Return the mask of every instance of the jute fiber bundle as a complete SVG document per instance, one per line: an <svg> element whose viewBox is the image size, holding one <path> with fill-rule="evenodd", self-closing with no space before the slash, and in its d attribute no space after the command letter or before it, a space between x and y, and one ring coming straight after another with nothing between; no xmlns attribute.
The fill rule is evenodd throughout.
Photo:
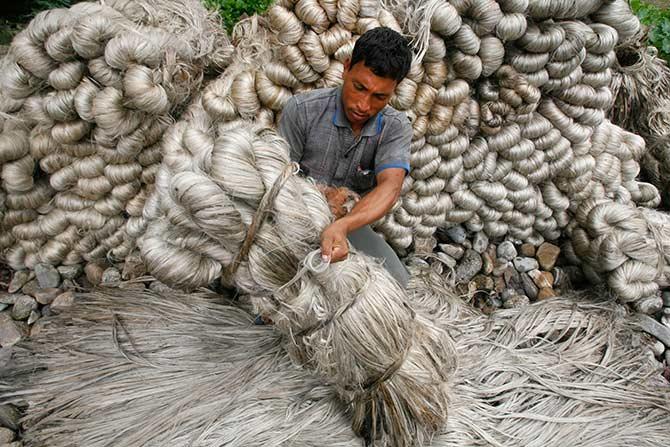
<svg viewBox="0 0 670 447"><path fill-rule="evenodd" d="M348 419L333 387L324 386L306 370L295 366L282 348L283 336L269 327L253 326L252 316L219 295L139 292L108 289L78 296L75 307L42 323L38 334L13 350L13 359L2 372L2 401L29 402L24 419L24 441L28 445L71 446L188 446L363 446L348 426ZM450 417L446 427L434 437L431 446L444 447L471 445L550 447L569 446L656 447L666 444L670 391L653 362L639 346L641 335L630 330L621 307L582 296L559 298L524 308L498 312L491 318L476 313L459 299L424 281L411 289L423 306L418 313L430 314L454 335L459 363L450 393Z"/></svg>
<svg viewBox="0 0 670 447"><path fill-rule="evenodd" d="M210 114L198 101L191 106L186 118L170 128L163 141L163 160L156 181L156 190L144 211L149 223L139 246L149 272L169 285L185 289L198 288L218 279L254 296L256 307L273 320L275 327L286 336L285 342L292 358L334 386L351 413L354 430L387 445L405 446L426 442L447 420L448 377L454 368L453 343L444 331L409 307L408 296L381 265L355 252L346 260L333 265L321 264L318 248L321 231L333 220L327 203L318 189L306 179L297 176L296 166L290 163L288 146L272 129L241 120L225 122Z"/></svg>
<svg viewBox="0 0 670 447"><path fill-rule="evenodd" d="M2 256L14 269L31 268L37 263L72 264L108 257L121 260L133 249L145 199L151 189L161 156L157 143L165 130L200 86L204 71L226 64L232 50L222 31L213 32L216 26L200 2L188 0L173 2L148 0L139 2L109 1L110 6L91 3L79 3L69 9L55 9L41 13L15 38L3 63L1 74L3 123L0 138L0 162L5 209L2 218Z"/></svg>

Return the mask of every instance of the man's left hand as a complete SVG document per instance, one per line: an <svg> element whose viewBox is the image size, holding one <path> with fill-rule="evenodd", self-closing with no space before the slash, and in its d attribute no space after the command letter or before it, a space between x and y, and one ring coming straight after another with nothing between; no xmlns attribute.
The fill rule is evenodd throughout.
<svg viewBox="0 0 670 447"><path fill-rule="evenodd" d="M336 221L324 229L321 235L321 252L323 257L329 257L331 263L341 261L347 258L349 250L346 225L341 221Z"/></svg>

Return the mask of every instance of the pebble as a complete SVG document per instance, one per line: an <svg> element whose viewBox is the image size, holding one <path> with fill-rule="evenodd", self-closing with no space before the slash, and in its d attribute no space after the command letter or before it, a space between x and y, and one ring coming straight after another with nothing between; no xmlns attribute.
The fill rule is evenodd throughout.
<svg viewBox="0 0 670 447"><path fill-rule="evenodd" d="M448 267L452 268L456 267L457 263L457 261L452 257L445 253L441 252L437 252L436 256L437 256L438 260Z"/></svg>
<svg viewBox="0 0 670 447"><path fill-rule="evenodd" d="M446 233L450 240L458 244L462 244L466 241L467 237L467 233L464 227L460 225L456 225L456 226L446 229Z"/></svg>
<svg viewBox="0 0 670 447"><path fill-rule="evenodd" d="M22 270L15 272L13 277L8 286L8 293L15 293L19 291L27 282L34 278L34 273L26 270Z"/></svg>
<svg viewBox="0 0 670 447"><path fill-rule="evenodd" d="M125 280L134 279L145 275L146 271L145 265L139 253L135 252L129 255L125 258L121 276ZM432 252L437 242L433 237L430 238L426 238L426 245L430 247L430 251L427 253L432 253Z"/></svg>
<svg viewBox="0 0 670 447"><path fill-rule="evenodd" d="M550 271L554 267L560 253L560 248L548 242L543 242L540 246L537 251L536 256L543 270Z"/></svg>
<svg viewBox="0 0 670 447"><path fill-rule="evenodd" d="M531 277L526 273L521 273L520 276L523 289L526 295L530 300L534 300L538 298L539 289Z"/></svg>
<svg viewBox="0 0 670 447"><path fill-rule="evenodd" d="M476 290L484 290L489 291L494 289L494 281L490 276L479 274L474 277L472 281L474 285Z"/></svg>
<svg viewBox="0 0 670 447"><path fill-rule="evenodd" d="M3 311L9 307L9 304L1 303L0 304L0 312Z"/></svg>
<svg viewBox="0 0 670 447"><path fill-rule="evenodd" d="M655 295L649 297L643 298L639 300L634 303L634 308L639 312L649 315L654 314L662 310L663 306L663 302L660 296Z"/></svg>
<svg viewBox="0 0 670 447"><path fill-rule="evenodd" d="M534 269L538 269L539 265L537 260L533 258L523 257L516 257L513 261L515 269L521 273L525 273Z"/></svg>
<svg viewBox="0 0 670 447"><path fill-rule="evenodd" d="M665 326L669 328L670 328L670 316L666 315L663 315L661 318L661 323Z"/></svg>
<svg viewBox="0 0 670 447"><path fill-rule="evenodd" d="M416 257L414 257L407 260L406 265L411 266L415 266L421 268L429 268L430 264L426 261L423 259ZM149 286L149 288L153 290L151 287L152 282ZM154 283L155 283L159 281L154 281Z"/></svg>
<svg viewBox="0 0 670 447"><path fill-rule="evenodd" d="M507 286L514 289L518 289L522 286L519 272L518 272L511 263L507 268L503 274L503 277Z"/></svg>
<svg viewBox="0 0 670 447"><path fill-rule="evenodd" d="M77 289L79 287L74 280L66 279L62 281L61 287L64 291L65 290ZM87 278L83 277L79 279L85 279Z"/></svg>
<svg viewBox="0 0 670 447"><path fill-rule="evenodd" d="M464 248L458 245L452 244L438 244L440 251L448 255L457 260L461 259L463 257L465 250Z"/></svg>
<svg viewBox="0 0 670 447"><path fill-rule="evenodd" d="M538 293L537 300L540 301L555 297L557 296L555 292L552 288L541 288Z"/></svg>
<svg viewBox="0 0 670 447"><path fill-rule="evenodd" d="M57 312L57 313L69 307L74 303L75 299L75 295L73 291L67 291L56 297L50 306L51 311Z"/></svg>
<svg viewBox="0 0 670 447"><path fill-rule="evenodd" d="M662 294L663 303L664 307L670 307L670 291L663 291Z"/></svg>
<svg viewBox="0 0 670 447"><path fill-rule="evenodd" d="M13 305L15 303L16 299L19 295L19 294L0 292L0 303L9 305Z"/></svg>
<svg viewBox="0 0 670 447"><path fill-rule="evenodd" d="M666 365L669 366L670 366L670 349L667 349L665 352L665 357Z"/></svg>
<svg viewBox="0 0 670 447"><path fill-rule="evenodd" d="M527 296L518 294L514 294L506 300L503 301L503 307L507 309L518 308L524 307L529 305L530 301Z"/></svg>
<svg viewBox="0 0 670 447"><path fill-rule="evenodd" d="M500 297L503 302L504 302L511 298L512 296L517 295L518 295L515 290L508 288L501 290Z"/></svg>
<svg viewBox="0 0 670 447"><path fill-rule="evenodd" d="M495 276L502 276L509 266L509 261L504 260L500 259L497 259L494 261L492 273Z"/></svg>
<svg viewBox="0 0 670 447"><path fill-rule="evenodd" d="M565 276L566 276L562 268L554 267L556 268L552 269L551 273L553 277L553 286L556 287L561 287L566 284L565 283Z"/></svg>
<svg viewBox="0 0 670 447"><path fill-rule="evenodd" d="M508 261L512 261L517 255L517 251L512 242L508 241L505 241L498 245L497 250L497 254L498 258Z"/></svg>
<svg viewBox="0 0 670 447"><path fill-rule="evenodd" d="M15 437L15 435L14 431L10 430L9 428L1 427L0 430L0 443L9 443L13 441Z"/></svg>
<svg viewBox="0 0 670 447"><path fill-rule="evenodd" d="M470 281L481 269L483 264L480 254L470 248L465 253L461 261L456 268L455 277L457 282L463 282Z"/></svg>
<svg viewBox="0 0 670 447"><path fill-rule="evenodd" d="M521 255L527 257L534 257L536 253L536 248L533 244L527 243L525 243L521 245L520 250Z"/></svg>
<svg viewBox="0 0 670 447"><path fill-rule="evenodd" d="M16 300L12 308L11 313L12 318L16 320L24 320L29 318L31 311L37 309L38 305L34 298L30 296L26 295L19 295Z"/></svg>
<svg viewBox="0 0 670 447"><path fill-rule="evenodd" d="M91 284L95 286L100 284L102 280L102 276L104 271L103 267L96 263L88 263L84 268L84 272L87 279Z"/></svg>
<svg viewBox="0 0 670 447"><path fill-rule="evenodd" d="M30 325L34 324L36 321L40 319L41 315L42 314L38 311L40 310L32 310L28 318L27 323Z"/></svg>
<svg viewBox="0 0 670 447"><path fill-rule="evenodd" d="M119 270L113 267L109 267L103 271L101 280L101 284L107 284L116 283L121 281L121 274Z"/></svg>
<svg viewBox="0 0 670 447"><path fill-rule="evenodd" d="M655 340L651 345L650 347L656 358L662 358L663 355L666 349L664 344L660 341L659 340Z"/></svg>
<svg viewBox="0 0 670 447"><path fill-rule="evenodd" d="M171 293L176 291L167 285L159 281L152 281L149 286L150 290L151 290L160 294L165 293ZM427 262L426 265L428 265Z"/></svg>
<svg viewBox="0 0 670 447"><path fill-rule="evenodd" d="M44 288L57 287L60 285L61 279L60 275L57 269L53 266L49 264L37 263L34 268L36 278L40 288Z"/></svg>
<svg viewBox="0 0 670 447"><path fill-rule="evenodd" d="M11 346L18 342L22 338L22 333L18 326L8 313L0 313L0 346L4 347Z"/></svg>
<svg viewBox="0 0 670 447"><path fill-rule="evenodd" d="M40 287L37 281L37 279L33 279L24 285L21 290L22 293L27 295L34 296L36 292L40 289Z"/></svg>
<svg viewBox="0 0 670 447"><path fill-rule="evenodd" d="M79 264L75 264L73 265L66 265L57 267L57 269L62 278L68 280L74 280L82 274L83 270L82 266Z"/></svg>
<svg viewBox="0 0 670 447"><path fill-rule="evenodd" d="M59 288L47 288L45 289L41 289L35 292L35 298L37 302L43 305L51 304L55 298L63 292L63 290Z"/></svg>
<svg viewBox="0 0 670 447"><path fill-rule="evenodd" d="M553 275L549 272L542 271L535 269L528 272L528 274L538 288L550 288L554 286L554 279Z"/></svg>
<svg viewBox="0 0 670 447"><path fill-rule="evenodd" d="M16 432L19 428L19 421L21 416L19 410L13 405L9 404L0 405L0 426L8 428Z"/></svg>
<svg viewBox="0 0 670 447"><path fill-rule="evenodd" d="M482 260L483 264L482 269L482 273L486 275L491 275L493 271L494 267L494 263L490 255L486 252L485 252L480 256L482 256Z"/></svg>
<svg viewBox="0 0 670 447"><path fill-rule="evenodd" d="M472 249L481 254L485 252L488 246L489 242L487 235L483 232L479 232L474 235L472 242Z"/></svg>

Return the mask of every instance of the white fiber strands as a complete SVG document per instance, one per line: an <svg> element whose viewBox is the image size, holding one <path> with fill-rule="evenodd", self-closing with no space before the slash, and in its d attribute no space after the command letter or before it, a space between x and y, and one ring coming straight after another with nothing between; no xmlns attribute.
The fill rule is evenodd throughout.
<svg viewBox="0 0 670 447"><path fill-rule="evenodd" d="M205 68L227 64L222 51L231 52L232 47L225 43L225 34L211 34L214 24L202 5L194 1L165 2L158 0L136 2L109 2L125 14L109 6L81 2L68 9L55 9L41 13L14 39L0 71L2 126L0 137L1 186L5 197L0 254L14 269L31 268L37 263L72 264L108 257L121 261L134 248L134 240L142 226L142 209L161 158L158 142L165 130L199 88Z"/></svg>
<svg viewBox="0 0 670 447"><path fill-rule="evenodd" d="M164 139L163 160L157 176L155 194L144 211L149 222L139 247L149 272L169 285L189 289L205 286L218 278L257 298L253 302L284 336L291 357L334 386L351 413L354 431L387 445L404 446L425 442L446 422L448 381L455 364L452 342L445 332L411 309L408 296L381 265L363 255L352 253L347 260L332 265L322 264L318 249L321 232L332 220L327 202L313 183L296 175L296 165L290 163L288 146L272 129L244 121L221 122L213 118L196 102L185 119L169 130Z"/></svg>
<svg viewBox="0 0 670 447"><path fill-rule="evenodd" d="M294 365L282 347L284 337L270 327L252 325L253 316L218 295L141 292L111 288L77 296L76 306L42 323L29 340L13 347L11 358L0 373L1 401L27 404L22 426L25 445L72 446L219 446L240 447L297 445L309 447L365 445L350 429L345 409L332 386L325 386L306 370ZM442 447L478 445L545 447L630 447L657 447L667 444L670 390L655 364L639 346L645 340L627 325L623 307L581 296L559 298L523 308L497 312L490 318L475 312L459 299L426 284L410 287L423 306L418 312L432 315L442 326L454 334L459 365L450 388L450 418L430 444L416 440L415 444ZM376 446L398 445L378 442Z"/></svg>

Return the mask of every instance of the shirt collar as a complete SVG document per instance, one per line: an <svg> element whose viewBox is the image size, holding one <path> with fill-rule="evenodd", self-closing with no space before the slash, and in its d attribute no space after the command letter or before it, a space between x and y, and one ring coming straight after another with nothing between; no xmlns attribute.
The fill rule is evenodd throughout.
<svg viewBox="0 0 670 447"><path fill-rule="evenodd" d="M335 103L336 107L333 118L333 124L339 127L345 127L351 129L351 126L345 114L342 99L342 85L337 90L336 100ZM381 110L375 116L370 118L365 124L361 131L361 136L371 137L377 135L381 132L383 121Z"/></svg>

